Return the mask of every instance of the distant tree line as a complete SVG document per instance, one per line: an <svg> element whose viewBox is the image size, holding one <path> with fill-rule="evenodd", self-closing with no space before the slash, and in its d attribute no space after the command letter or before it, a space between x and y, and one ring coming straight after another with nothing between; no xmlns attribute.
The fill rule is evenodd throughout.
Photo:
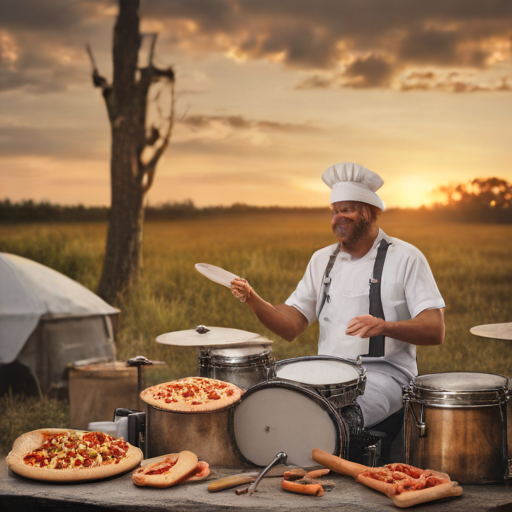
<svg viewBox="0 0 512 512"><path fill-rule="evenodd" d="M443 186L438 189L446 198L444 202L430 207L422 207L415 209L390 209L386 212L407 212L407 216L419 216L427 220L467 222L500 223L512 223L512 183L500 178L476 178L465 183ZM40 202L28 201L14 202L7 199L0 201L0 222L48 222L52 221L81 222L108 221L111 208L77 205L65 206L44 201ZM145 217L148 221L189 219L216 216L237 215L260 213L264 214L303 213L327 213L327 208L286 207L272 206L268 207L254 206L238 203L228 206L219 206L197 207L190 199L183 202L168 202L155 206L146 206Z"/></svg>
<svg viewBox="0 0 512 512"><path fill-rule="evenodd" d="M0 202L0 222L9 223L48 222L84 222L107 221L110 213L110 207L101 207L78 205L60 205L45 201L37 202L30 200L15 202L5 199ZM201 208L194 205L190 199L183 202L169 202L154 206L146 206L145 217L148 221L189 219L204 217L261 213L282 213L326 212L326 208L286 207L273 206L267 207L254 206L238 203L228 206L210 206Z"/></svg>

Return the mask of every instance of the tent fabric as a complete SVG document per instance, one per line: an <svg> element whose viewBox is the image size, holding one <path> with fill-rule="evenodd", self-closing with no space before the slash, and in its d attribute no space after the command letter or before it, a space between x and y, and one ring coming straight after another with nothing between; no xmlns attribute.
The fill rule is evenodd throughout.
<svg viewBox="0 0 512 512"><path fill-rule="evenodd" d="M0 364L6 364L15 360L41 319L48 319L66 316L83 317L116 314L120 311L108 304L92 292L77 282L50 268L25 258L7 253L0 253Z"/></svg>
<svg viewBox="0 0 512 512"><path fill-rule="evenodd" d="M17 361L31 369L33 374L37 376L40 387L44 393L54 392L67 387L67 369L70 363L81 360L92 358L101 358L111 361L115 359L115 347L110 316L84 316L82 317L65 317L50 319L42 319L18 355Z"/></svg>

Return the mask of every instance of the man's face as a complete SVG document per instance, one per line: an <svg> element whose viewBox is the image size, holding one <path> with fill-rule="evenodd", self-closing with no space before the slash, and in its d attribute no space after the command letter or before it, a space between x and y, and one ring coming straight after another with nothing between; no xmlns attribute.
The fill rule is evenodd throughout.
<svg viewBox="0 0 512 512"><path fill-rule="evenodd" d="M351 201L344 201L331 204L332 218L332 229L335 236L345 245L354 245L366 236L370 231L372 223L371 218L366 218L364 211L359 203Z"/></svg>

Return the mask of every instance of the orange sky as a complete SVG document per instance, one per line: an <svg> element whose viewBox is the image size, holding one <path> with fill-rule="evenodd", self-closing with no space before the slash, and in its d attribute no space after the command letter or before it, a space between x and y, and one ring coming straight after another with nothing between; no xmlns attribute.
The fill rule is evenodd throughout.
<svg viewBox="0 0 512 512"><path fill-rule="evenodd" d="M199 206L240 202L258 205L326 205L330 193L319 178L326 167L340 161L354 161L380 173L385 183L380 193L387 206L419 206L440 198L432 193L439 185L493 175L512 181L511 151L512 79L511 43L512 9L506 2L420 2L377 0L367 2L324 0L315 3L304 0L229 0L184 2L177 0L142 0L142 31L158 31L157 64L174 64L177 77L177 119L170 147L158 167L155 183L147 199L153 204L191 199ZM100 92L92 87L84 42L90 42L103 75L111 77L110 51L112 29L116 11L115 2L99 0L46 0L7 0L0 25L0 198L46 200L59 203L109 204L109 126Z"/></svg>

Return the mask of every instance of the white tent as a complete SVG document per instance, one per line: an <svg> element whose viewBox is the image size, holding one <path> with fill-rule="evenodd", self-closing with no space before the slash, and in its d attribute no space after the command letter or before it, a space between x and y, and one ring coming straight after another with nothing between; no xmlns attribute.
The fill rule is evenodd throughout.
<svg viewBox="0 0 512 512"><path fill-rule="evenodd" d="M38 378L41 388L45 391L65 386L65 373L67 364L81 359L100 358L113 361L115 354L111 317L120 313L85 287L60 273L33 261L7 253L0 253L0 365L6 365L16 361L28 367Z"/></svg>

